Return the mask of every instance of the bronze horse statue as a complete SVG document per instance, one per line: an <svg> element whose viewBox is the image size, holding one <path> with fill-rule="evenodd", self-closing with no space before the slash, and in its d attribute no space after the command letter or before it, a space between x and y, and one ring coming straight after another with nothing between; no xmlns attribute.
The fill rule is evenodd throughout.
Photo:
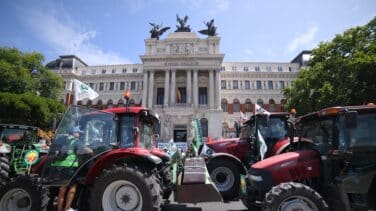
<svg viewBox="0 0 376 211"><path fill-rule="evenodd" d="M207 27L207 29L201 30L200 29L199 33L210 36L215 36L217 35L216 31L217 27L214 26L214 19L210 20L212 21L204 22L204 23Z"/></svg>
<svg viewBox="0 0 376 211"><path fill-rule="evenodd" d="M177 13L176 18L177 16L177 21L179 25L176 25L177 29L176 28L175 32L191 32L190 26L188 24L186 27L186 24L189 18L188 16L185 16L184 19L181 19Z"/></svg>
<svg viewBox="0 0 376 211"><path fill-rule="evenodd" d="M162 23L161 25L153 23L149 23L152 27L151 31L150 29L151 38L157 38L155 39L159 40L159 37L165 32L171 28L169 27L163 27L162 29Z"/></svg>

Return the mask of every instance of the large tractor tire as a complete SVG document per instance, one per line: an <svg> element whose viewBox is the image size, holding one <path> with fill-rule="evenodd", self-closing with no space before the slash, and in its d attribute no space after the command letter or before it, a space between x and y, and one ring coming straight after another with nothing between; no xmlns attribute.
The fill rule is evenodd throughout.
<svg viewBox="0 0 376 211"><path fill-rule="evenodd" d="M157 181L155 175L142 171L135 167L123 165L114 165L111 169L102 171L103 172L97 179L91 190L90 196L91 198L90 202L91 210L103 210L107 211L128 210L141 210L143 211L160 210L161 201L160 186Z"/></svg>
<svg viewBox="0 0 376 211"><path fill-rule="evenodd" d="M162 190L162 198L165 199L169 199L170 196L172 192L171 182L172 178L172 172L170 168L170 166L166 165L162 171L162 176L161 174L162 180L161 186Z"/></svg>
<svg viewBox="0 0 376 211"><path fill-rule="evenodd" d="M213 159L215 160L210 160L208 164L207 165L210 176L212 180L220 192L224 200L228 201L238 197L239 193L240 181L240 174L239 170L236 165L232 162L228 160L222 159Z"/></svg>
<svg viewBox="0 0 376 211"><path fill-rule="evenodd" d="M316 211L328 211L329 209L327 204L324 200L321 195L311 188L301 183L290 182L288 183L282 183L272 188L272 190L267 193L264 202L264 211L289 211L293 210Z"/></svg>
<svg viewBox="0 0 376 211"><path fill-rule="evenodd" d="M25 211L34 211L45 210L48 204L49 200L46 188L39 185L35 178L27 176L22 176L13 178L3 186L0 190L0 210Z"/></svg>
<svg viewBox="0 0 376 211"><path fill-rule="evenodd" d="M0 159L0 185L5 185L5 183L9 181L10 173L10 167L9 160L7 156L2 156L1 154Z"/></svg>

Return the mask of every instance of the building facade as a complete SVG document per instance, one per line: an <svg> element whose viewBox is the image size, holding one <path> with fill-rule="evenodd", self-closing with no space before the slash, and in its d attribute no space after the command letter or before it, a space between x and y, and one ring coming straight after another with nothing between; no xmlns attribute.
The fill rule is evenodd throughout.
<svg viewBox="0 0 376 211"><path fill-rule="evenodd" d="M89 66L83 61L74 55L62 56L58 59L47 64L57 74L61 75L65 81L66 91L72 86L72 79L79 79L90 86L99 93L99 97L93 101L87 100L77 103L87 106L100 108L124 106L123 94L125 90L129 90L133 93L131 103L142 105L152 109L161 115L160 139L164 140L186 141L193 138L192 120L196 118L200 119L204 137L210 136L216 138L232 136L234 124L239 118L241 112L249 116L253 112L255 103L259 104L269 111L283 111L283 96L281 91L294 80L303 64L302 59L310 51L304 51L291 62L281 63L269 62L223 62L225 55L220 52L220 36L209 36L205 38L200 38L193 32L174 32L169 34L167 38L162 40L151 38L145 40L145 54L140 56L141 64ZM65 101L64 94L61 101Z"/></svg>

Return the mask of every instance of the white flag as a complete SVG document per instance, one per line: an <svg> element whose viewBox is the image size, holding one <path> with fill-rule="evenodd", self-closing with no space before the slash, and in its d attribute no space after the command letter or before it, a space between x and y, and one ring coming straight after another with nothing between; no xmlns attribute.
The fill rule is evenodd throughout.
<svg viewBox="0 0 376 211"><path fill-rule="evenodd" d="M82 100L88 98L91 100L93 100L99 96L100 95L91 88L91 87L84 83L76 79L75 78L73 82L74 86L74 92L75 100L76 102L80 100Z"/></svg>
<svg viewBox="0 0 376 211"><path fill-rule="evenodd" d="M263 160L266 152L267 152L267 146L264 139L259 130L257 130L258 140L259 149L261 158L261 160Z"/></svg>
<svg viewBox="0 0 376 211"><path fill-rule="evenodd" d="M247 120L247 118L245 114L241 111L240 112L240 122L242 122L246 120Z"/></svg>
<svg viewBox="0 0 376 211"><path fill-rule="evenodd" d="M255 114L261 114L268 115L269 117L270 113L270 112L267 111L256 103L255 106Z"/></svg>

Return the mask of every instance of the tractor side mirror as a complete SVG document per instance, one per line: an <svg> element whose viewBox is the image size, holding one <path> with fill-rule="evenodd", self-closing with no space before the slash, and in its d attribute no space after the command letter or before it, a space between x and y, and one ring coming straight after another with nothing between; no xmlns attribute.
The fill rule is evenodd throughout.
<svg viewBox="0 0 376 211"><path fill-rule="evenodd" d="M345 113L344 116L345 127L348 128L356 128L357 126L358 115L357 111L349 111Z"/></svg>

